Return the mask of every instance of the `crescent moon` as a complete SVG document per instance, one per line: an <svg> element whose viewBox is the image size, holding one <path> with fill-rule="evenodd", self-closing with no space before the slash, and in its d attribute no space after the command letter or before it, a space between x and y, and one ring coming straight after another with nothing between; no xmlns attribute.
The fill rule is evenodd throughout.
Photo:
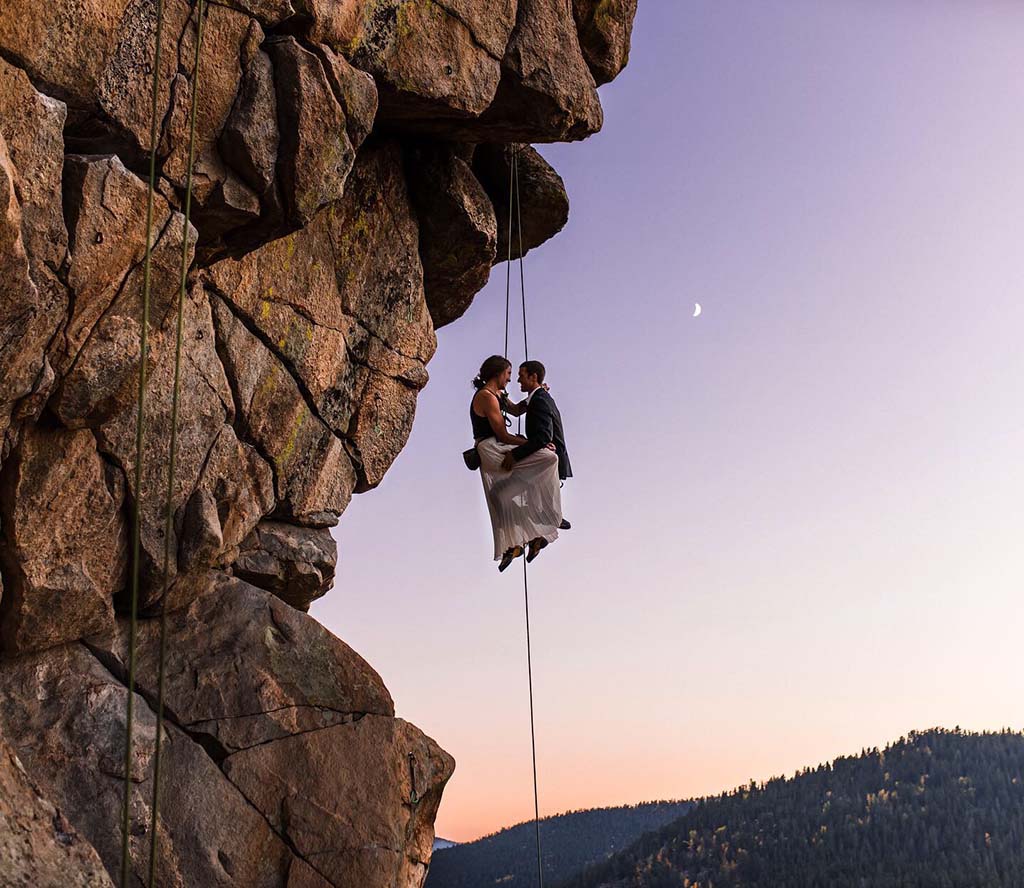
<svg viewBox="0 0 1024 888"><path fill-rule="evenodd" d="M693 317L696 317L700 315L702 311L701 305L699 303L695 303Z"/></svg>

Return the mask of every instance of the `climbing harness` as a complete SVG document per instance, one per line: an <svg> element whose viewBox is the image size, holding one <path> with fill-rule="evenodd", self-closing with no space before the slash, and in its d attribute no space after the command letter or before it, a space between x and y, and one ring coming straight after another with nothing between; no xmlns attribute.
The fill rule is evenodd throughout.
<svg viewBox="0 0 1024 888"><path fill-rule="evenodd" d="M125 771L122 819L121 888L128 888L131 865L130 844L130 807L137 635L140 568L141 509L144 452L144 428L151 284L152 226L158 141L157 120L163 16L161 0L156 1L156 40L153 72L150 137L151 141L143 295L135 459L135 503L132 532L133 565L132 569L128 663L128 688L126 708ZM201 53L206 7L205 0L197 0L196 41L192 81L180 283L177 302L175 350L163 557L163 587L160 608L157 713L150 825L150 843L148 867L148 888L155 888L158 841L158 817L160 797L164 715L167 609L173 524L173 490L177 464L178 420L180 397L180 374L183 343L184 308L189 260L191 202Z"/></svg>
<svg viewBox="0 0 1024 888"><path fill-rule="evenodd" d="M523 256L522 226L518 166L519 146L514 146L510 168L508 250L506 273L505 335L504 344L504 357L508 361L508 349L511 288L513 210L517 225L524 349L524 360L529 360L526 311L525 280ZM533 785L535 815L534 819L539 888L543 888L544 882L539 820L539 805L532 670L532 653L530 631L528 576L527 560L523 557L523 579L526 633ZM521 432L521 415L518 426Z"/></svg>

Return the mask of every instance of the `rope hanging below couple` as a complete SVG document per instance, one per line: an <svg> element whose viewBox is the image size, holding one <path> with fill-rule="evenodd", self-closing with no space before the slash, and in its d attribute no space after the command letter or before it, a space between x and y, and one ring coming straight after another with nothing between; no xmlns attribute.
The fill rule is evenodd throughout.
<svg viewBox="0 0 1024 888"><path fill-rule="evenodd" d="M506 274L506 297L505 312L504 357L508 360L509 329L510 323L512 250L513 221L515 221L518 238L518 247L524 351L524 359L529 360L521 211L518 166L519 146L513 146L510 169L508 247ZM537 871L539 888L543 888L543 864L539 822L539 801L536 752L535 724L529 606L528 567L525 557L523 563L523 580L526 634L533 785L535 815L534 820L537 857ZM521 415L519 420L521 432Z"/></svg>
<svg viewBox="0 0 1024 888"><path fill-rule="evenodd" d="M155 11L155 50L152 70L149 175L146 220L146 245L144 265L135 448L135 501L132 525L132 572L131 577L123 800L121 830L120 887L128 888L131 869L130 835L131 784L134 726L134 702L140 573L140 549L142 504L148 345L151 287L152 233L157 166L159 78L163 24L163 2L157 0ZM173 491L177 465L178 419L180 396L180 373L183 344L183 321L189 259L192 179L195 156L196 128L201 52L207 0L196 0L197 20L189 122L188 162L184 195L184 227L176 321L176 331L164 535L162 596L160 601L157 717L152 787L147 888L155 888L158 845L158 815L160 801L165 682L167 613L173 518Z"/></svg>

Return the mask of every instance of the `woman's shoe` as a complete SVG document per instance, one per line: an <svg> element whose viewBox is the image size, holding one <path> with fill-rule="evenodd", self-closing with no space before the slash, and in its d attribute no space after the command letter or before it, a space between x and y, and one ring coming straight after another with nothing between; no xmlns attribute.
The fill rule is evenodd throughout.
<svg viewBox="0 0 1024 888"><path fill-rule="evenodd" d="M530 542L529 547L529 552L526 558L527 563L531 563L548 544L548 541L542 537L538 537Z"/></svg>
<svg viewBox="0 0 1024 888"><path fill-rule="evenodd" d="M509 567L514 559L520 557L524 551L522 546L515 546L507 550L504 554L498 566L499 572L502 572Z"/></svg>

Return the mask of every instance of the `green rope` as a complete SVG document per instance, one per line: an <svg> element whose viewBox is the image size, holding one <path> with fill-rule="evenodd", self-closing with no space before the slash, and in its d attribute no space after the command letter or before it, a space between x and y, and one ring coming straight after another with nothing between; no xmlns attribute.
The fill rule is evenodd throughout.
<svg viewBox="0 0 1024 888"><path fill-rule="evenodd" d="M130 616L124 771L120 881L122 888L127 888L130 868L130 805L133 746L134 698L140 566L141 498L143 467L145 404L151 283L152 234L158 141L159 76L162 42L162 0L156 0L155 54L152 81L149 174L146 222L146 243L144 271L135 451L135 498L132 528L132 572L130 594Z"/></svg>
<svg viewBox="0 0 1024 888"><path fill-rule="evenodd" d="M178 419L180 396L180 374L183 343L184 308L189 264L188 254L193 172L195 156L195 139L201 51L204 26L205 0L198 0L198 12L190 112L188 162L185 190L184 228L179 292L177 306L175 359L171 416L170 449L167 478L163 568L163 592L161 602L159 626L159 654L156 739L155 744L148 887L155 888L158 840L157 822L160 798L165 684L166 638L172 532L174 511L173 497L177 460Z"/></svg>

